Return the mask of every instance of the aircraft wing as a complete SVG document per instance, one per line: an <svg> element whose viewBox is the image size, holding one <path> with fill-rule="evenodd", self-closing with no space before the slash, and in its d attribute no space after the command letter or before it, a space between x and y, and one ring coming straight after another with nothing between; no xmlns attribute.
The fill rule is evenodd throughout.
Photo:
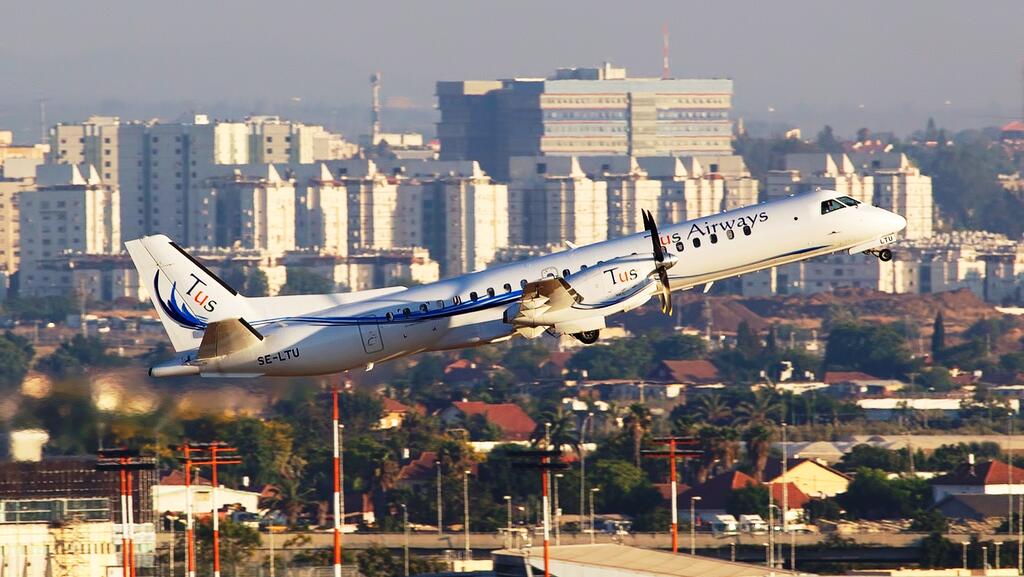
<svg viewBox="0 0 1024 577"><path fill-rule="evenodd" d="M539 281L530 282L524 287L517 314L511 319L511 323L516 326L519 333L529 338L534 338L548 328L539 321L541 316L569 308L581 301L581 297L564 278L547 278Z"/></svg>

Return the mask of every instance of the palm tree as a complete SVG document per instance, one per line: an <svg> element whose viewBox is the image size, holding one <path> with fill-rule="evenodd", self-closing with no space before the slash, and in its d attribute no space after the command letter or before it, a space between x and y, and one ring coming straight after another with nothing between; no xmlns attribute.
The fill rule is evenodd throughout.
<svg viewBox="0 0 1024 577"><path fill-rule="evenodd" d="M739 434L735 428L714 426L709 425L701 428L698 432L698 441L702 454L695 475L695 481L700 484L706 481L712 469L719 464L728 470L734 465L738 451L738 444Z"/></svg>
<svg viewBox="0 0 1024 577"><path fill-rule="evenodd" d="M738 423L744 423L748 426L761 425L774 422L775 417L778 415L781 406L773 392L765 389L760 389L755 392L752 400L741 402L735 411Z"/></svg>
<svg viewBox="0 0 1024 577"><path fill-rule="evenodd" d="M716 425L728 420L732 413L731 409L725 402L719 394L709 394L701 397L697 405L696 410L697 415L706 423Z"/></svg>
<svg viewBox="0 0 1024 577"><path fill-rule="evenodd" d="M542 413L541 419L531 436L531 443L536 446L547 440L548 448L560 453L567 447L577 453L580 447L579 439L576 433L576 416L559 406L556 410Z"/></svg>
<svg viewBox="0 0 1024 577"><path fill-rule="evenodd" d="M640 468L641 450L643 439L649 430L652 424L652 417L649 409L639 404L633 404L627 410L623 418L623 426L632 436L634 452L634 458L636 467Z"/></svg>
<svg viewBox="0 0 1024 577"><path fill-rule="evenodd" d="M763 477L767 462L771 442L774 436L774 431L769 425L763 424L757 424L749 427L743 432L743 439L746 444L747 453L753 467L753 476L755 480L759 482L763 481Z"/></svg>
<svg viewBox="0 0 1024 577"><path fill-rule="evenodd" d="M305 507L312 492L311 488L303 487L302 481L303 473L306 463L303 459L293 454L281 465L278 471L279 481L277 485L277 493L272 497L271 508L282 513L286 518L289 527L294 527L298 520L298 516Z"/></svg>

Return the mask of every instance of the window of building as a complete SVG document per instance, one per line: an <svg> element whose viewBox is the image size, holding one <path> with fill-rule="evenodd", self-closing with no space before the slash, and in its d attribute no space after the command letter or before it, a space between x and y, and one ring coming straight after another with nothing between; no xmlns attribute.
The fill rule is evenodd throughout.
<svg viewBox="0 0 1024 577"><path fill-rule="evenodd" d="M536 166L536 173L539 174L545 174L547 171L547 164L545 163L537 163Z"/></svg>

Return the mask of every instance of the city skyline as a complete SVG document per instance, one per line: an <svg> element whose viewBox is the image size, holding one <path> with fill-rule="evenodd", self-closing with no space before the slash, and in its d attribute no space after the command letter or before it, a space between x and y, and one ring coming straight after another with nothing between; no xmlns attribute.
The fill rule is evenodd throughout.
<svg viewBox="0 0 1024 577"><path fill-rule="evenodd" d="M296 26L275 30L278 4L271 1L186 6L174 14L112 0L98 4L62 6L58 12L47 2L22 7L17 25L0 40L0 75L13 80L0 85L0 124L15 129L20 141L38 137L40 98L47 102L47 123L80 121L90 113L116 114L130 120L156 116L169 121L191 111L236 118L247 114L275 113L326 125L353 135L369 125L369 73L384 72L385 125L390 129L429 129L436 119L434 89L437 80L550 75L557 66L592 66L608 60L638 76L660 75L663 23L669 26L671 71L674 77L726 77L735 80L735 113L751 126L792 124L811 132L830 122L842 134L862 126L902 134L923 126L928 116L953 129L1000 125L1021 115L1021 51L1014 29L1024 10L1018 2L998 1L984 3L984 19L975 5L916 1L894 4L867 2L846 6L803 3L684 5L651 2L638 11L607 17L614 5L584 12L579 3L517 5L513 7L445 4L344 5L320 2L288 7ZM263 44L243 39L252 34L283 40ZM495 29L527 32L495 37ZM399 14L382 22L380 14Z"/></svg>

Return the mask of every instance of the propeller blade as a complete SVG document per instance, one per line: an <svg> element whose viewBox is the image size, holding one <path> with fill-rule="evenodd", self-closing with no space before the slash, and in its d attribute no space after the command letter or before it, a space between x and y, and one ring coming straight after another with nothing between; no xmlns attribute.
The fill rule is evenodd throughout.
<svg viewBox="0 0 1024 577"><path fill-rule="evenodd" d="M671 316L673 308L672 306L671 293L667 270L663 267L659 267L658 269L661 286L662 313Z"/></svg>
<svg viewBox="0 0 1024 577"><path fill-rule="evenodd" d="M646 210L642 211L645 227L651 234L652 244L656 262L660 263L664 261L665 256L663 247L660 241L660 236L654 219L650 212Z"/></svg>

